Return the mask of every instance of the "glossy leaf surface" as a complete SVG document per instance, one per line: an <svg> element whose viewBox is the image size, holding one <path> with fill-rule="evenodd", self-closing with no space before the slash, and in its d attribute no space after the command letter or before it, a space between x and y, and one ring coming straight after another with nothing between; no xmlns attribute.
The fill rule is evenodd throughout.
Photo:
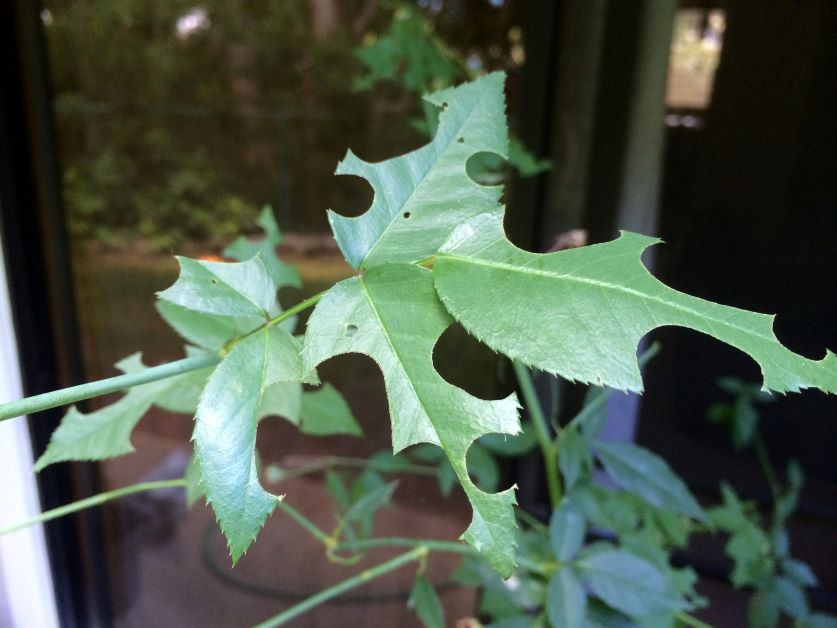
<svg viewBox="0 0 837 628"><path fill-rule="evenodd" d="M198 407L193 441L199 465L202 486L228 543L233 562L237 561L251 543L278 502L278 498L264 490L259 481L255 451L256 432L262 395L265 388L277 381L299 381L301 377L298 342L284 330L273 328L252 334L236 344L210 377Z"/></svg>
<svg viewBox="0 0 837 628"><path fill-rule="evenodd" d="M494 73L458 87L435 92L424 99L442 109L435 137L429 144L413 152L375 164L362 161L350 151L338 166L336 174L354 175L366 179L374 190L374 201L367 212L355 218L347 218L330 211L329 220L336 239L347 261L355 268L368 268L384 263L417 261L432 256L457 226L481 213L497 211L501 188L480 186L467 176L466 161L478 152L491 152L506 156L508 147L502 74Z"/></svg>
<svg viewBox="0 0 837 628"><path fill-rule="evenodd" d="M370 269L361 276L347 279L333 287L317 306L308 323L303 351L304 368L311 369L332 356L352 352L369 355L379 364L384 377L392 425L392 441L395 454L410 445L424 442L439 445L445 452L473 507L473 519L463 538L486 555L500 573L510 576L514 563L514 495L512 489L489 495L475 486L467 473L465 457L471 443L486 433L515 433L519 431L516 400L513 396L497 401L481 400L448 383L434 369L432 359L433 347L452 320L436 298L429 271L413 265L393 264Z"/></svg>
<svg viewBox="0 0 837 628"><path fill-rule="evenodd" d="M831 351L819 362L795 354L780 344L773 332L773 317L708 302L673 290L654 278L641 262L641 253L657 239L626 232L612 242L546 254L533 254L517 248L505 237L499 213L482 215L458 228L436 256L433 268L435 286L446 308L468 331L490 347L524 363L569 379L631 391L643 390L636 357L637 344L644 335L658 327L668 325L684 326L707 334L748 353L761 367L765 388L783 393L813 386L837 394L837 358Z"/></svg>

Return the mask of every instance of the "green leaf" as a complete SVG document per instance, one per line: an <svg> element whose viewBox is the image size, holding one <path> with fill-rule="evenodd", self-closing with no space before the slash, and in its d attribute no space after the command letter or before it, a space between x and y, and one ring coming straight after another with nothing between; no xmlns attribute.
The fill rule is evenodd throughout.
<svg viewBox="0 0 837 628"><path fill-rule="evenodd" d="M555 572L548 585L546 607L548 617L553 628L575 628L585 625L587 605L587 595L575 571L570 568L562 568Z"/></svg>
<svg viewBox="0 0 837 628"><path fill-rule="evenodd" d="M812 613L801 621L802 628L837 628L837 617L822 613Z"/></svg>
<svg viewBox="0 0 837 628"><path fill-rule="evenodd" d="M430 582L420 574L417 574L410 596L408 603L409 607L415 610L423 626L427 628L444 628L444 616L441 602L434 588Z"/></svg>
<svg viewBox="0 0 837 628"><path fill-rule="evenodd" d="M156 304L156 308L161 317L182 337L188 342L212 351L218 351L227 341L241 336L264 324L265 318L263 314L233 317L229 316L221 316L192 311L179 305L166 301L159 300Z"/></svg>
<svg viewBox="0 0 837 628"><path fill-rule="evenodd" d="M102 460L127 454L135 451L129 437L139 421L155 402L161 399L170 407L176 404L171 395L182 385L188 392L196 381L206 380L213 367L134 387L113 403L91 413L82 413L74 406L65 414L60 425L52 434L47 449L34 465L36 473L51 464L64 461L83 461ZM141 354L136 353L118 362L115 366L124 373L138 372L146 368L141 361Z"/></svg>
<svg viewBox="0 0 837 628"><path fill-rule="evenodd" d="M500 573L510 576L514 567L514 489L495 494L484 493L469 478L465 456L472 442L486 433L515 433L520 430L515 396L496 401L481 400L448 383L434 370L432 358L434 344L452 321L436 297L429 271L413 265L393 264L370 269L360 276L347 279L332 287L318 304L309 321L303 349L305 368L310 369L332 356L352 352L369 355L379 364L384 377L392 425L392 438L394 454L413 444L424 442L439 445L445 452L473 507L472 523L462 537L486 556Z"/></svg>
<svg viewBox="0 0 837 628"><path fill-rule="evenodd" d="M803 587L817 587L818 581L810 566L804 562L793 559L785 559L782 564L784 573L792 580Z"/></svg>
<svg viewBox="0 0 837 628"><path fill-rule="evenodd" d="M187 507L191 508L196 503L204 496L201 483L199 463L194 454L190 458L184 476L186 483L186 499Z"/></svg>
<svg viewBox="0 0 837 628"><path fill-rule="evenodd" d="M775 589L778 597L780 608L785 611L788 615L796 619L800 619L808 615L808 606L805 594L803 590L799 585L788 578L782 577L778 577L775 581Z"/></svg>
<svg viewBox="0 0 837 628"><path fill-rule="evenodd" d="M607 550L592 555L580 563L585 581L599 598L615 609L633 616L641 616L682 609L684 605L680 599L668 590L663 574L651 564L624 550Z"/></svg>
<svg viewBox="0 0 837 628"><path fill-rule="evenodd" d="M592 459L587 441L576 428L568 427L561 431L558 442L558 460L560 469L564 479L566 490L571 490L582 477L587 474L592 467Z"/></svg>
<svg viewBox="0 0 837 628"><path fill-rule="evenodd" d="M177 256L180 267L180 274L175 284L158 294L159 299L195 312L231 317L258 317L268 319L276 301L276 291L272 280L262 258L258 256L245 262L235 263L199 261Z"/></svg>
<svg viewBox="0 0 837 628"><path fill-rule="evenodd" d="M273 281L276 290L286 287L301 288L301 280L295 266L286 264L276 255L276 248L282 241L282 236L274 217L273 211L269 206L265 206L259 216L257 223L264 231L265 237L259 240L251 240L241 235L223 252L223 256L243 261L249 260L257 255L261 256Z"/></svg>
<svg viewBox="0 0 837 628"><path fill-rule="evenodd" d="M264 490L259 482L255 452L256 431L262 394L266 387L277 381L299 381L301 377L298 343L289 333L275 327L257 332L243 339L233 347L209 379L198 408L193 439L203 487L207 498L227 539L233 563L244 553L278 503L278 498Z"/></svg>
<svg viewBox="0 0 837 628"><path fill-rule="evenodd" d="M511 138L509 142L508 156L510 165L516 169L522 177L531 177L551 169L552 165L551 161L545 159L539 160L525 147L521 141L516 138Z"/></svg>
<svg viewBox="0 0 837 628"><path fill-rule="evenodd" d="M349 508L352 502L351 497L343 479L339 473L332 471L327 471L324 477L326 489L338 507L339 511L344 512Z"/></svg>
<svg viewBox="0 0 837 628"><path fill-rule="evenodd" d="M523 423L522 430L519 434L510 436L509 435L491 434L484 436L479 439L479 444L488 449L493 453L497 455L511 457L516 457L524 455L533 450L537 445L537 438L535 432L530 423Z"/></svg>
<svg viewBox="0 0 837 628"><path fill-rule="evenodd" d="M495 459L492 454L477 441L470 447L466 456L467 466L470 476L473 477L478 487L487 492L493 492L498 489L500 481L500 470Z"/></svg>
<svg viewBox="0 0 837 628"><path fill-rule="evenodd" d="M324 436L339 434L362 435L362 431L344 398L331 384L324 384L320 390L303 393L300 417L301 430L307 434Z"/></svg>
<svg viewBox="0 0 837 628"><path fill-rule="evenodd" d="M572 498L565 496L559 505L553 512L549 525L551 545L556 558L560 561L567 561L574 558L583 545L586 529L584 516Z"/></svg>
<svg viewBox="0 0 837 628"><path fill-rule="evenodd" d="M654 278L641 263L641 253L657 239L626 232L618 239L607 243L541 255L520 250L508 241L503 231L502 216L496 212L477 217L457 229L435 257L433 271L436 288L447 310L472 334L493 349L532 366L570 379L625 390L642 391L642 383L636 357L637 344L644 335L659 326L672 325L687 327L719 339L749 354L761 367L765 389L783 392L815 387L837 394L837 357L829 351L819 362L795 354L780 344L773 332L773 317L715 304L675 291Z"/></svg>
<svg viewBox="0 0 837 628"><path fill-rule="evenodd" d="M296 426L300 424L303 402L303 388L299 382L278 381L264 388L258 413L258 417L279 416L284 418Z"/></svg>
<svg viewBox="0 0 837 628"><path fill-rule="evenodd" d="M766 588L756 591L750 599L748 606L748 614L749 624L751 628L774 628L778 625L780 611L778 596L776 592L774 583L770 583Z"/></svg>
<svg viewBox="0 0 837 628"><path fill-rule="evenodd" d="M458 225L484 212L499 211L500 187L481 187L467 176L465 165L469 157L483 151L506 155L507 151L503 73L494 73L460 86L425 96L426 101L442 108L435 137L429 144L413 152L376 164L365 163L349 151L335 172L367 178L374 191L374 200L369 210L357 218L347 218L330 211L329 220L336 239L347 261L355 268L368 268L384 263L417 261L432 256Z"/></svg>
<svg viewBox="0 0 837 628"><path fill-rule="evenodd" d="M706 515L681 479L676 475L662 458L641 447L628 443L606 442L595 442L592 447L611 479L619 485L652 505L682 513L706 522Z"/></svg>

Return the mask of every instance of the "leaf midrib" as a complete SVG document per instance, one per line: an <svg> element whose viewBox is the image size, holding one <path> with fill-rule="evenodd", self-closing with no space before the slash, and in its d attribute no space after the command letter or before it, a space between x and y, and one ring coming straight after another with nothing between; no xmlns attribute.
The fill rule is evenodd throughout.
<svg viewBox="0 0 837 628"><path fill-rule="evenodd" d="M388 223L375 240L359 263L359 267L363 268L366 261L372 254L396 222L404 207L408 205L418 190L424 183L451 145L458 134L470 121L474 113L489 94L483 92L468 111L460 125L452 132L447 140L441 147L438 158L434 160L416 183L404 202L392 214ZM439 137L437 128L437 134L430 143L414 152L394 159L407 159L425 148L429 148L435 144L435 139Z"/></svg>
<svg viewBox="0 0 837 628"><path fill-rule="evenodd" d="M658 297L618 284L609 283L604 281L536 269L509 264L456 255L439 253L436 258L445 258L465 263L524 274L528 274L603 288L623 293L643 300L655 302L705 320L740 332L763 341L778 342L775 338L756 333L750 328L741 327L726 321L709 316L675 302L667 301ZM659 283L664 289L691 298L696 298L673 290L664 284ZM704 302L717 307L736 309L730 306L723 306L715 303ZM758 315L758 313L749 312L741 310L744 314ZM654 279L653 275L648 274L649 278Z"/></svg>
<svg viewBox="0 0 837 628"><path fill-rule="evenodd" d="M425 410L426 406L404 364L406 364L393 341L391 336L376 306L371 294L369 292L363 278L358 278L369 305L379 324L387 344L394 354L405 375L405 378L428 419L434 430L441 447L442 440L439 434L438 428L428 412Z"/></svg>

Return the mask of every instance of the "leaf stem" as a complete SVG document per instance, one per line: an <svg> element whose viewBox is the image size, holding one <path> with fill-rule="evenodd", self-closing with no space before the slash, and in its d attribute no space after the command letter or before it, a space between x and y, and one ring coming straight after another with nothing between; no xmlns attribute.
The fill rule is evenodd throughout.
<svg viewBox="0 0 837 628"><path fill-rule="evenodd" d="M322 604L327 602L352 589L378 578L411 562L422 559L428 552L427 547L421 546L413 549L390 560L368 569L348 579L315 594L262 623L254 628L271 628L282 625L304 613Z"/></svg>
<svg viewBox="0 0 837 628"><path fill-rule="evenodd" d="M373 460L358 458L335 456L330 456L310 463L282 470L282 475L279 481L303 476L336 467L368 468L384 472L391 471L395 473L410 473L418 475L437 476L438 472L436 468L427 466L411 464L400 465L392 468L385 463L378 463Z"/></svg>
<svg viewBox="0 0 837 628"><path fill-rule="evenodd" d="M479 555L475 549L463 543L430 539L403 537L379 537L374 538L343 542L334 547L334 552L345 550L357 551L379 547L423 547L430 551L435 551L471 555Z"/></svg>
<svg viewBox="0 0 837 628"><path fill-rule="evenodd" d="M322 543L327 548L333 548L336 544L336 540L325 532L299 511L284 500L279 500L278 508L284 512L307 531L316 539Z"/></svg>
<svg viewBox="0 0 837 628"><path fill-rule="evenodd" d="M146 369L140 372L121 375L33 396L16 401L0 405L0 421L73 403L94 397L127 389L139 385L164 379L214 365L220 362L221 357L213 352L186 358Z"/></svg>
<svg viewBox="0 0 837 628"><path fill-rule="evenodd" d="M4 535L35 524L42 523L88 508L100 505L109 501L123 497L131 494L153 490L186 487L186 479L180 479L156 481L135 484L127 487L116 489L95 495L42 513L32 518L5 528L0 529L0 536Z"/></svg>
<svg viewBox="0 0 837 628"><path fill-rule="evenodd" d="M774 503L778 501L782 493L781 485L779 481L774 467L771 461L764 441L760 433L756 430L753 437L753 445L769 486L773 499Z"/></svg>
<svg viewBox="0 0 837 628"><path fill-rule="evenodd" d="M543 456L550 499L553 508L557 507L561 499L561 482L557 462L557 453L552 439L549 434L549 429L529 371L520 361L513 360L513 367L525 402L530 415Z"/></svg>

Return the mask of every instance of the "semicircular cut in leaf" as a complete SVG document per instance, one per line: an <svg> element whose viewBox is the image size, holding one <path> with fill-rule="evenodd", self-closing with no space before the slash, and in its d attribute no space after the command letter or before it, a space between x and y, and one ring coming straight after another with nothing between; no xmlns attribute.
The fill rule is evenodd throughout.
<svg viewBox="0 0 837 628"><path fill-rule="evenodd" d="M814 387L837 394L837 357L829 351L821 361L810 360L785 348L773 334L773 317L709 302L674 290L653 277L641 262L642 251L659 240L625 231L615 241L549 254L534 254L519 249L506 239L499 214L485 214L458 228L436 256L433 267L434 283L447 310L472 334L492 348L529 365L570 379L625 390L642 391L642 383L636 357L637 344L644 335L659 326L676 325L703 332L747 353L760 365L765 389L782 392Z"/></svg>
<svg viewBox="0 0 837 628"><path fill-rule="evenodd" d="M284 330L274 327L258 331L237 343L218 366L207 383L198 406L193 438L196 458L199 463L201 486L227 540L233 563L245 552L277 505L279 498L265 491L259 482L255 449L256 435L262 396L265 388L278 381L301 381L300 347L297 340Z"/></svg>
<svg viewBox="0 0 837 628"><path fill-rule="evenodd" d="M334 286L320 301L309 320L303 348L304 369L311 369L330 357L351 352L366 354L377 362L384 376L392 425L393 449L395 453L411 445L424 442L438 445L444 450L473 507L472 523L462 537L486 556L501 575L510 576L514 567L514 517L512 506L515 502L513 489L494 494L486 494L474 485L466 470L466 454L472 442L486 433L516 434L520 428L515 396L493 401L478 399L444 380L433 367L432 352L438 339L452 321L434 293L430 271L407 263L374 267L360 276L345 280Z"/></svg>
<svg viewBox="0 0 837 628"><path fill-rule="evenodd" d="M425 96L426 100L442 109L436 134L430 143L415 151L378 163L363 162L350 151L338 166L336 174L354 175L367 179L374 191L374 199L368 211L359 217L344 217L329 210L329 220L336 239L347 261L355 268L367 268L383 263L417 261L433 255L456 226L481 213L501 210L498 202L502 188L480 186L467 176L466 161L478 152L492 152L506 157L508 146L502 73L492 73L469 83Z"/></svg>
<svg viewBox="0 0 837 628"><path fill-rule="evenodd" d="M215 262L195 260L179 256L180 272L178 278L174 284L165 290L158 293L159 299L195 312L232 317L251 316L268 318L276 300L276 291L273 281L261 256L257 256L245 262Z"/></svg>
<svg viewBox="0 0 837 628"><path fill-rule="evenodd" d="M34 469L37 473L50 464L66 461L84 461L103 460L131 453L135 450L130 439L132 432L145 413L155 404L168 410L176 412L190 411L194 406L187 410L187 406L195 400L193 393L195 387L201 387L215 367L209 367L181 375L133 387L115 402L91 413L82 413L74 405L69 409L58 428L53 432L46 450L35 463ZM141 360L141 354L136 353L118 362L115 366L124 373L135 373L146 369Z"/></svg>

